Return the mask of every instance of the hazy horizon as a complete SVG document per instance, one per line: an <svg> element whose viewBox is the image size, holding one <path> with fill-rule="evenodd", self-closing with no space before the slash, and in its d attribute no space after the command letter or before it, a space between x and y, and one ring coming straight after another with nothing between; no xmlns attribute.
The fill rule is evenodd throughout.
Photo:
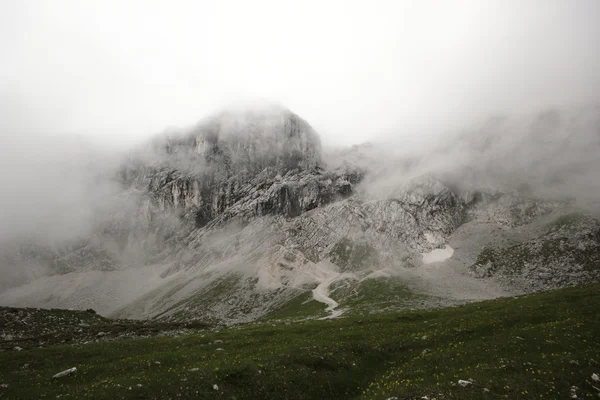
<svg viewBox="0 0 600 400"><path fill-rule="evenodd" d="M145 2L5 1L0 4L0 46L4 58L0 70L0 127L4 137L18 135L81 135L91 141L124 148L171 127L184 127L229 104L263 99L285 105L310 123L320 133L325 144L350 145L381 137L407 138L457 129L491 114L528 112L550 107L597 102L600 83L600 3L594 0L570 1L421 1L341 1L292 3L266 0L249 3L240 1L208 2Z"/></svg>

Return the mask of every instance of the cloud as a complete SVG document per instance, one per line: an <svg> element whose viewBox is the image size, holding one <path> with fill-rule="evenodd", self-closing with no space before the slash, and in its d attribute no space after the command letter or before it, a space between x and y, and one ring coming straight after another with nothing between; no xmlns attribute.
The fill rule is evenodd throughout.
<svg viewBox="0 0 600 400"><path fill-rule="evenodd" d="M447 128L461 126L475 118L494 112L510 112L587 101L597 96L600 80L600 4L594 0L481 1L477 0L443 1L307 1L300 4L273 0L204 2L98 1L3 1L1 12L3 64L0 68L1 83L28 104L28 119L47 118L42 132L76 132L104 141L120 143L137 141L169 126L188 126L234 99L259 97L281 102L312 124L326 143L345 144L359 143L376 135L404 137L437 133Z"/></svg>

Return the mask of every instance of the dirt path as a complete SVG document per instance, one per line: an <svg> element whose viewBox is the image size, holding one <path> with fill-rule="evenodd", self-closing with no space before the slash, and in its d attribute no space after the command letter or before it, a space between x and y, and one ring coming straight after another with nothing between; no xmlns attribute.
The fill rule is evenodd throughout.
<svg viewBox="0 0 600 400"><path fill-rule="evenodd" d="M339 317L344 313L344 309L338 309L339 304L329 296L329 289L330 285L339 280L349 278L355 278L355 274L345 273L341 273L337 271L337 267L332 263L322 261L318 265L322 266L315 275L315 277L320 283L312 292L314 300L327 305L326 311L331 314L320 319L329 319Z"/></svg>

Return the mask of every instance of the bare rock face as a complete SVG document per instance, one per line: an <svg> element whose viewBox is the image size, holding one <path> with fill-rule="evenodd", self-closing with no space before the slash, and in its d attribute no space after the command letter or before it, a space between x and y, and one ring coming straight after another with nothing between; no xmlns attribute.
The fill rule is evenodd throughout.
<svg viewBox="0 0 600 400"><path fill-rule="evenodd" d="M478 256L476 263L469 268L474 277L481 278L489 278L497 280L507 286L517 287L525 292L554 289L567 286L586 283L600 279L600 221L588 215L576 213L572 213L561 216L548 224L539 236L521 243L508 247L486 246Z"/></svg>
<svg viewBox="0 0 600 400"><path fill-rule="evenodd" d="M465 207L462 201L449 189L431 177L423 177L414 180L386 199L371 200L373 199L355 197L328 205L312 213L301 216L290 223L288 231L288 245L300 248L315 261L335 253L342 244L358 243L389 257L384 256L382 260L387 260L389 264L403 264L399 260L407 261L404 266L410 266L414 262L408 262L412 253L430 250L446 243L446 239L462 222L465 216Z"/></svg>
<svg viewBox="0 0 600 400"><path fill-rule="evenodd" d="M256 215L281 214L291 217L333 200L338 195L351 194L351 185L343 176L323 172L320 140L315 131L302 119L287 110L275 109L259 112L225 112L209 118L201 122L187 133L165 138L154 143L153 153L139 155L123 168L122 176L125 183L150 194L160 209L178 209L197 227L201 227L218 217L225 218L222 214L238 215L246 219Z"/></svg>

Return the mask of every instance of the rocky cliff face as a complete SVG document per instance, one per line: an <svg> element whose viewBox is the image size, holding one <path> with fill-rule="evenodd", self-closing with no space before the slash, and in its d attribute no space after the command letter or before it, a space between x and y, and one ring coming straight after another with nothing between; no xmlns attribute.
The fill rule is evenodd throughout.
<svg viewBox="0 0 600 400"><path fill-rule="evenodd" d="M179 209L198 227L202 227L242 200L247 202L249 197L256 199L253 214L283 213L289 216L294 216L331 200L336 191L348 191L352 188L337 176L328 175L320 177L322 169L320 140L315 131L303 120L296 115L286 110L275 109L262 112L223 113L204 120L188 132L157 140L150 152L134 155L131 161L122 168L123 182L151 195L160 209ZM328 181L333 179L338 187L332 188Z"/></svg>
<svg viewBox="0 0 600 400"><path fill-rule="evenodd" d="M387 164L378 159L374 146L352 148L339 163L325 163L318 135L304 120L284 109L255 111L227 112L210 117L188 130L164 135L132 153L119 170L118 179L122 188L117 205L97 221L92 235L57 249L44 246L21 247L3 258L7 263L41 265L39 275L23 274L13 287L0 293L0 304L14 305L98 308L101 312L130 317L190 318L217 319L231 322L250 321L281 308L294 299L307 294L326 305L328 311L337 316L335 307L363 289L365 281L384 277L426 297L417 306L439 305L555 287L598 279L598 260L592 256L600 243L593 216L586 217L586 230L547 230L574 205L563 199L542 199L518 185L512 187L481 183L482 172L495 162L470 165L472 172L457 180L456 172L423 167L423 157L412 155ZM496 151L493 138L472 144L482 152ZM551 128L539 123L533 132ZM402 300L402 307L416 305Z"/></svg>

